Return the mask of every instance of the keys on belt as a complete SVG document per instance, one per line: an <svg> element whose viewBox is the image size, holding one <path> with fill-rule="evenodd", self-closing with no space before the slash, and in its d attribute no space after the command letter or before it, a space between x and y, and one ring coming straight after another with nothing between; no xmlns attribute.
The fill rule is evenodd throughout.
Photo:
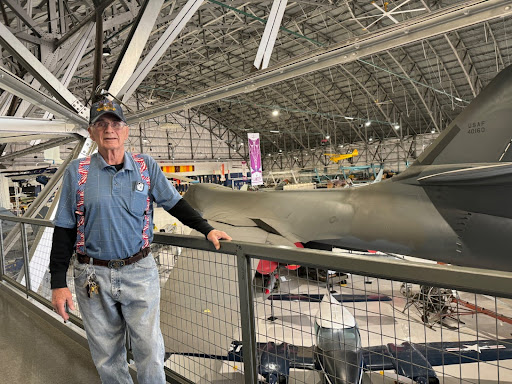
<svg viewBox="0 0 512 384"><path fill-rule="evenodd" d="M99 292L99 286L97 282L95 273L93 272L88 276L84 285L85 289L86 289L87 295L90 299L92 294L98 294Z"/></svg>

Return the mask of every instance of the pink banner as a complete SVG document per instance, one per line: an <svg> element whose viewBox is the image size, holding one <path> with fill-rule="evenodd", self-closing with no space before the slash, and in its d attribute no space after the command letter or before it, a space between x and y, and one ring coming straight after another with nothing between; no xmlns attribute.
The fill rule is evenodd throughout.
<svg viewBox="0 0 512 384"><path fill-rule="evenodd" d="M249 150L251 173L251 185L263 185L262 171L262 167L260 147L260 142L259 133L248 133Z"/></svg>

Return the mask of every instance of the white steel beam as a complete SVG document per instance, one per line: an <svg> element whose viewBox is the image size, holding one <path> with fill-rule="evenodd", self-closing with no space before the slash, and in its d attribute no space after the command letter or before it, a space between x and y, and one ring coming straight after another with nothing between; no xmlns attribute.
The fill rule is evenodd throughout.
<svg viewBox="0 0 512 384"><path fill-rule="evenodd" d="M32 76L38 80L59 102L66 106L71 110L76 112L85 119L89 117L89 110L43 65L1 22L0 24L0 44L16 58Z"/></svg>
<svg viewBox="0 0 512 384"><path fill-rule="evenodd" d="M50 140L47 142L31 146L26 148L0 157L0 163L8 161L13 160L18 157L24 156L34 152L38 152L43 151L47 149L52 148L59 146L64 145L77 140L77 137L61 137L61 138Z"/></svg>
<svg viewBox="0 0 512 384"><path fill-rule="evenodd" d="M146 0L139 12L137 19L132 27L121 54L116 63L107 82L108 92L113 95L117 95L121 89L126 83L134 71L145 46L147 42L160 11L164 0Z"/></svg>
<svg viewBox="0 0 512 384"><path fill-rule="evenodd" d="M89 136L87 130L62 120L56 120L36 119L13 117L0 117L0 133L9 132L20 134L38 134L42 133L47 134L79 134L80 136L87 137Z"/></svg>
<svg viewBox="0 0 512 384"><path fill-rule="evenodd" d="M89 121L85 118L80 116L58 102L50 98L45 94L38 90L33 88L29 84L10 72L0 67L0 88L1 88L23 99L28 100L35 105L58 116L66 118L67 120L80 126L87 126Z"/></svg>
<svg viewBox="0 0 512 384"><path fill-rule="evenodd" d="M283 64L274 66L264 71L254 73L180 99L127 116L129 123L137 123L153 117L209 103L242 93L248 93L260 88L340 64L348 63L374 54L452 31L489 20L503 17L512 14L512 7L509 0L472 0L439 10L378 31L362 37L358 37L314 52Z"/></svg>
<svg viewBox="0 0 512 384"><path fill-rule="evenodd" d="M142 62L124 85L117 95L119 97L125 102L130 98L133 93L165 52L193 15L202 4L204 0L188 0L188 1L175 18L164 33L146 56Z"/></svg>
<svg viewBox="0 0 512 384"><path fill-rule="evenodd" d="M84 27L84 32L80 39L76 35L75 39L64 45L60 46L54 51L48 53L42 62L45 67L53 73L56 77L60 77L66 66L69 67L60 82L66 87L68 87L72 77L87 47L92 36L92 30L94 26L94 23L88 27ZM27 111L29 108L31 103L24 99L18 107L14 116L21 117L25 116ZM33 79L30 84L35 89L40 89L41 85L37 79ZM56 65L59 57L66 57L58 67L56 69ZM45 115L45 118L50 118L50 115Z"/></svg>
<svg viewBox="0 0 512 384"><path fill-rule="evenodd" d="M93 34L95 23L93 22L83 28L84 32L81 37L79 42L75 45L75 49L69 61L68 66L60 82L66 87L68 87L77 68L80 63L83 56L88 46ZM46 112L44 116L45 119L49 119L53 118L53 114ZM59 76L63 68L59 68L56 73L56 76ZM62 46L58 48L62 48Z"/></svg>
<svg viewBox="0 0 512 384"><path fill-rule="evenodd" d="M270 12L262 38L255 58L254 65L257 69L267 69L273 49L286 7L288 0L274 0L274 2Z"/></svg>
<svg viewBox="0 0 512 384"><path fill-rule="evenodd" d="M66 71L61 80L61 83L67 88L83 56L92 38L95 24L94 22L93 22L83 28L82 34L80 39L76 45L70 61ZM59 75L59 73L56 74Z"/></svg>
<svg viewBox="0 0 512 384"><path fill-rule="evenodd" d="M13 96L12 94L8 92L4 92L0 97L0 116L2 116L6 115L10 107L11 101L12 103Z"/></svg>
<svg viewBox="0 0 512 384"><path fill-rule="evenodd" d="M29 14L14 0L1 0L6 4L7 4L12 11L20 18L22 22L28 26L36 35L37 37L41 38L43 34L37 26L37 22L35 22Z"/></svg>
<svg viewBox="0 0 512 384"><path fill-rule="evenodd" d="M59 15L60 31L61 35L65 34L67 29L66 21L65 8L64 1L62 0L58 0L58 11Z"/></svg>
<svg viewBox="0 0 512 384"><path fill-rule="evenodd" d="M26 143L35 140L47 139L62 138L61 134L58 135L54 134L27 134L11 133L7 133L0 136L0 142L1 144L18 142L22 142Z"/></svg>

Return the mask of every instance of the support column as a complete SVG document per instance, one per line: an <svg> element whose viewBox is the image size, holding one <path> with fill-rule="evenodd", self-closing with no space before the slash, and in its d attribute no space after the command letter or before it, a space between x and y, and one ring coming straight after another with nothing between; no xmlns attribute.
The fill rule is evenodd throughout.
<svg viewBox="0 0 512 384"><path fill-rule="evenodd" d="M0 207L7 209L10 209L11 204L10 201L9 191L8 178L2 175L0 175Z"/></svg>

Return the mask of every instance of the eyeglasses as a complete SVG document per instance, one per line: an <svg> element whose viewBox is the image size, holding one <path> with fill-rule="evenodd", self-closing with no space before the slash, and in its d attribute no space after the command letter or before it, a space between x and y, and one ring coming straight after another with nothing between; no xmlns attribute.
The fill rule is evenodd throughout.
<svg viewBox="0 0 512 384"><path fill-rule="evenodd" d="M98 129L105 130L107 129L109 125L115 130L119 130L122 128L126 126L126 124L122 121L99 121L95 123L94 122L93 127Z"/></svg>

